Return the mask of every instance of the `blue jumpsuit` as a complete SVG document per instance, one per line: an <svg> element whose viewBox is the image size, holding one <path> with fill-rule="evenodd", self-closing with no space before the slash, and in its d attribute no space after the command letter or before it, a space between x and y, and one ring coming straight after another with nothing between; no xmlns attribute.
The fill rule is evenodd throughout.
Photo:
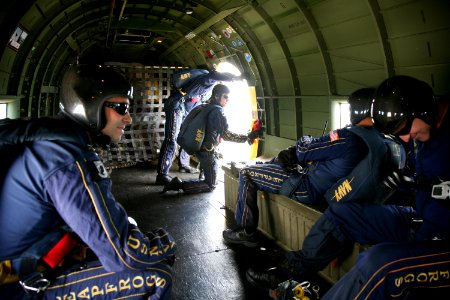
<svg viewBox="0 0 450 300"><path fill-rule="evenodd" d="M431 139L425 142L416 141L415 163L416 173L419 179L414 208L392 205L344 203L334 205L329 208L313 227L304 242L302 250L287 254L291 266L298 273L321 270L330 261L355 242L374 245L359 256L356 265L320 299L374 299L405 298L417 288L424 287L439 292L438 288L450 288L450 199L438 200L431 197L431 186L442 180L447 182L450 178L450 113L447 113L440 127L432 133ZM317 254L326 259L321 260L317 259Z"/></svg>
<svg viewBox="0 0 450 300"><path fill-rule="evenodd" d="M181 87L187 93L184 97L177 91L173 92L171 96L168 98L164 107L166 115L165 134L165 138L161 147L160 152L157 169L157 174L168 174L176 151L176 142L182 122L192 109L203 103L202 99L208 99L214 86L219 82L224 81L233 81L233 76L227 73L210 72L196 78L192 81ZM185 151L181 149L179 159L179 167L187 167L190 163L190 157Z"/></svg>
<svg viewBox="0 0 450 300"><path fill-rule="evenodd" d="M239 178L238 197L236 211L236 221L238 226L246 228L250 231L257 228L259 219L257 203L257 190L283 194L302 203L313 204L326 204L323 194L339 179L347 175L367 153L367 148L364 141L357 135L344 128L332 132L328 135L313 139L306 137L299 139L296 144L296 152L297 162L292 162L300 165L304 172L289 172L277 164L259 164L242 169Z"/></svg>
<svg viewBox="0 0 450 300"><path fill-rule="evenodd" d="M176 151L176 139L179 133L180 128L183 121L189 112L198 105L202 103L198 98L190 98L181 96L179 92L173 92L167 101L170 105L165 105L166 122L165 125L165 137L162 146L161 146L157 169L157 174L168 174ZM182 148L179 154L179 167L188 167L190 164L190 156Z"/></svg>
<svg viewBox="0 0 450 300"><path fill-rule="evenodd" d="M76 299L96 296L101 299L126 298L169 299L172 286L172 268L164 261L172 259L176 248L175 240L162 229L146 233L141 232L137 226L129 223L127 214L111 193L111 182L109 175L92 147L92 137L68 120L62 119L58 124L68 129L63 131L67 136L60 132L53 136L51 129L47 137L41 136L41 131L21 131L29 134L36 133L31 137L20 137L15 140L22 142L14 146L15 156L9 158L8 167L1 170L3 179L0 183L0 261L11 260L16 260L40 240L44 240L50 233L63 226L69 227L75 236L91 249L98 259L67 266L57 274L43 295L45 299ZM23 299L26 295L17 281L6 285L0 285L0 299ZM46 125L52 121L47 119Z"/></svg>
<svg viewBox="0 0 450 300"><path fill-rule="evenodd" d="M186 193L196 193L209 192L215 189L218 170L219 168L218 155L216 151L221 139L234 142L242 143L247 141L247 135L242 135L231 132L227 129L229 128L226 117L222 108L212 109L208 115L205 130L205 137L200 151L195 153L200 162L201 165L204 172L204 180L200 180L184 181L182 189Z"/></svg>

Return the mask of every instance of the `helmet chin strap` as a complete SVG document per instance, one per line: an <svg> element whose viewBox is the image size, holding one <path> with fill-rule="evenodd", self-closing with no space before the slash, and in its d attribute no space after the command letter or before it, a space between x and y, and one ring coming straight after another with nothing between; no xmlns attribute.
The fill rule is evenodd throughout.
<svg viewBox="0 0 450 300"><path fill-rule="evenodd" d="M450 104L448 103L440 103L438 107L439 107L438 111L438 115L437 119L436 126L432 125L432 129L435 128L439 128L441 125L444 119L447 115L449 112L449 108Z"/></svg>
<svg viewBox="0 0 450 300"><path fill-rule="evenodd" d="M221 105L219 104L220 102L220 97L218 100L216 97L212 97L210 103L210 104Z"/></svg>
<svg viewBox="0 0 450 300"><path fill-rule="evenodd" d="M95 134L95 133L90 132L91 140L93 145L96 146L103 148L101 149L106 149L106 146L110 144L111 142L111 138L101 132Z"/></svg>

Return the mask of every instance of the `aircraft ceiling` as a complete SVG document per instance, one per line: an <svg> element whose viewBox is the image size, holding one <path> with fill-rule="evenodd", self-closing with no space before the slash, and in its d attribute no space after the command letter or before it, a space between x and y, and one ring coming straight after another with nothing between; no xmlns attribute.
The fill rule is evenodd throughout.
<svg viewBox="0 0 450 300"><path fill-rule="evenodd" d="M325 107L333 97L349 94L357 88L374 86L387 77L396 74L407 74L429 82L438 94L449 93L450 53L447 49L450 39L450 1L442 0L245 0L205 0L191 1L169 0L21 0L2 0L0 6L0 94L32 98L37 96L43 86L57 86L60 75L68 63L113 61L151 65L202 67L210 68L224 59L234 64L242 71L250 75L251 83L256 85L258 98L269 101L268 106L275 120L279 110L288 110L282 105L275 105L276 101L293 100L297 112L311 110L309 100ZM25 31L26 36L18 48L11 44L11 38L16 29Z"/></svg>

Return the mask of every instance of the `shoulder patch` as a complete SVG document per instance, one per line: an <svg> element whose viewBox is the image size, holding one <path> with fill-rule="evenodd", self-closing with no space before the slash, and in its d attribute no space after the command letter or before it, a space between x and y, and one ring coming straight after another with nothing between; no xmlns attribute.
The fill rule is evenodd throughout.
<svg viewBox="0 0 450 300"><path fill-rule="evenodd" d="M88 161L87 164L89 171L94 180L98 181L104 179L109 178L109 174L106 168L101 161L97 160L95 161Z"/></svg>
<svg viewBox="0 0 450 300"><path fill-rule="evenodd" d="M335 141L339 140L339 138L338 131L336 130L332 131L330 131L330 141Z"/></svg>

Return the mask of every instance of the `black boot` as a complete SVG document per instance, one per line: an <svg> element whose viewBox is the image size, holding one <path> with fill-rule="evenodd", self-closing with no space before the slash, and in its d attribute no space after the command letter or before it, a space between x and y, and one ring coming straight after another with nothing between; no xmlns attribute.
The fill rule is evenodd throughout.
<svg viewBox="0 0 450 300"><path fill-rule="evenodd" d="M183 183L181 179L177 177L174 177L170 182L166 184L162 192L163 193L173 190L173 191L177 191L183 188Z"/></svg>
<svg viewBox="0 0 450 300"><path fill-rule="evenodd" d="M157 174L156 178L155 185L165 185L171 181L172 179L173 178L166 174Z"/></svg>

